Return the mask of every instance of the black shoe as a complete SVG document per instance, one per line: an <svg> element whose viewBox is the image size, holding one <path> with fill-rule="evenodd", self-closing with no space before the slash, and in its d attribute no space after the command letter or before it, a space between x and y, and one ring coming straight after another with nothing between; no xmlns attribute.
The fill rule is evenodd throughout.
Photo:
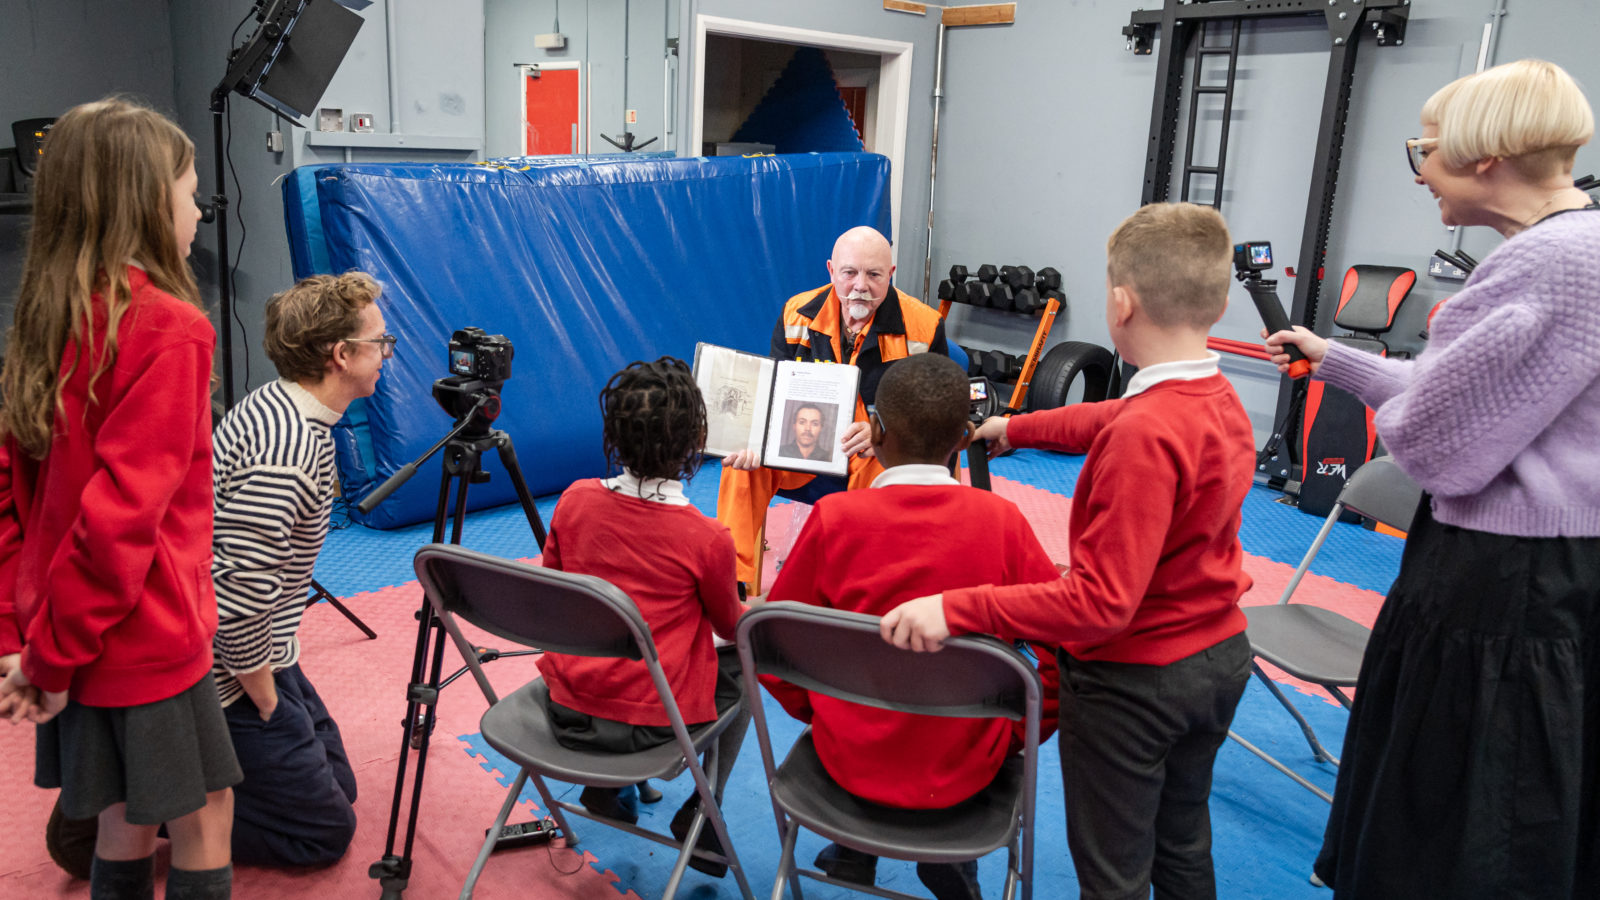
<svg viewBox="0 0 1600 900"><path fill-rule="evenodd" d="M591 813L635 825L638 820L637 800L639 795L632 785L621 789L613 788L585 787L579 798L580 804Z"/></svg>
<svg viewBox="0 0 1600 900"><path fill-rule="evenodd" d="M834 843L829 843L818 855L814 861L814 867L833 878L870 887L875 884L875 874L878 857L873 855Z"/></svg>
<svg viewBox="0 0 1600 900"><path fill-rule="evenodd" d="M58 866L74 878L85 880L90 878L98 830L98 817L80 820L69 819L63 814L58 796L49 818L45 834L46 847L51 858Z"/></svg>
<svg viewBox="0 0 1600 900"><path fill-rule="evenodd" d="M663 794L660 790L649 784L649 781L641 781L636 785L640 802L648 804L653 804L663 799Z"/></svg>
<svg viewBox="0 0 1600 900"><path fill-rule="evenodd" d="M681 843L686 839L694 817L699 810L699 799L695 794L676 813L670 825L671 834ZM711 824L708 819L702 826L701 832L694 849L727 856ZM689 867L713 877L721 878L726 875L728 868L727 864L691 856L688 862Z"/></svg>
<svg viewBox="0 0 1600 900"><path fill-rule="evenodd" d="M981 900L981 894L977 880L977 860L971 860L961 863L917 863L916 870L919 880L932 892L936 900Z"/></svg>

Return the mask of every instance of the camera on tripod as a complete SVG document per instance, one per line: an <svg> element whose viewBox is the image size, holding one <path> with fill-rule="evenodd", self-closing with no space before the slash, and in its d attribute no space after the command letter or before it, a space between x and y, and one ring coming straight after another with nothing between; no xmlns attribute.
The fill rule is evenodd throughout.
<svg viewBox="0 0 1600 900"><path fill-rule="evenodd" d="M969 380L969 419L976 425L980 425L990 417L999 414L1003 411L1003 406L994 394L993 386L986 376L971 376Z"/></svg>
<svg viewBox="0 0 1600 900"><path fill-rule="evenodd" d="M435 382L431 393L447 413L458 420L478 412L476 424L485 426L497 417L500 409L499 394L502 385L510 377L514 348L509 339L500 334L488 334L481 328L469 326L453 332L448 348L448 368L452 374Z"/></svg>

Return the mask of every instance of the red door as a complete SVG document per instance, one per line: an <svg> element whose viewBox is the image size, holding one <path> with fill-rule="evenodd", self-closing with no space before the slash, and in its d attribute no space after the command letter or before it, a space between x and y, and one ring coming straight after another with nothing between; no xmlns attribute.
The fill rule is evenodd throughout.
<svg viewBox="0 0 1600 900"><path fill-rule="evenodd" d="M574 140L579 119L579 69L546 69L525 73L524 155L562 155L579 152Z"/></svg>

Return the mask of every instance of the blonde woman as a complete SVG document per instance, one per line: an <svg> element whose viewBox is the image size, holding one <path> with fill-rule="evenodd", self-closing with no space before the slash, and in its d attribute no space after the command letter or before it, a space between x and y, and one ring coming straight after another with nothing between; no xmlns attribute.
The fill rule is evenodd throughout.
<svg viewBox="0 0 1600 900"><path fill-rule="evenodd" d="M210 671L217 609L210 574L212 503L209 393L215 336L185 261L199 221L192 142L170 121L154 111L118 99L76 106L60 118L48 136L37 174L33 217L15 315L0 380L4 398L0 427L0 716L37 723L35 784L61 790L61 812L70 819L99 818L90 889L96 898L150 898L157 829L165 823L173 848L167 898L225 898L231 894L231 786L241 778Z"/></svg>
<svg viewBox="0 0 1600 900"><path fill-rule="evenodd" d="M1379 616L1363 662L1324 845L1314 871L1341 898L1592 898L1600 895L1600 481L1593 469L1600 438L1600 208L1571 181L1575 152L1594 132L1591 108L1571 76L1548 62L1525 59L1458 80L1435 93L1422 108L1422 136L1406 143L1417 182L1434 194L1446 225L1487 225L1507 238L1433 318L1431 346L1413 362L1385 360L1329 343L1302 329L1269 336L1280 370L1287 369L1286 344L1296 344L1314 365L1316 376L1351 391L1376 410L1376 429L1394 458L1425 490L1395 583Z"/></svg>

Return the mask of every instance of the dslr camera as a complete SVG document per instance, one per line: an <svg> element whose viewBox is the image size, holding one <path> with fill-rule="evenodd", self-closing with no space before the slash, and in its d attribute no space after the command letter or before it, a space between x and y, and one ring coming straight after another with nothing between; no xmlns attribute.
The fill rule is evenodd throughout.
<svg viewBox="0 0 1600 900"><path fill-rule="evenodd" d="M467 327L453 332L448 348L448 367L451 374L436 381L432 389L434 398L448 414L457 420L473 415L472 432L483 431L499 415L501 386L510 378L514 347L504 335L487 333L479 327Z"/></svg>
<svg viewBox="0 0 1600 900"><path fill-rule="evenodd" d="M502 334L489 335L481 328L469 326L455 331L449 343L449 369L452 375L488 382L498 385L509 379L514 351L513 344Z"/></svg>

